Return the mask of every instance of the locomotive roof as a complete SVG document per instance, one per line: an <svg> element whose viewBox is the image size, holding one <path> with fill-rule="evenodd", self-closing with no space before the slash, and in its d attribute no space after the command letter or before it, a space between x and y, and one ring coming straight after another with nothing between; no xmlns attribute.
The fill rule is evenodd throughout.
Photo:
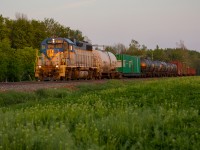
<svg viewBox="0 0 200 150"><path fill-rule="evenodd" d="M74 42L73 43L70 39L64 38L64 40L68 42L70 44L75 45Z"/></svg>
<svg viewBox="0 0 200 150"><path fill-rule="evenodd" d="M70 39L66 38L47 38L41 42L43 43L41 44L47 44L47 41L51 41L53 39L59 40L63 40L72 45L75 45L74 42L73 43Z"/></svg>

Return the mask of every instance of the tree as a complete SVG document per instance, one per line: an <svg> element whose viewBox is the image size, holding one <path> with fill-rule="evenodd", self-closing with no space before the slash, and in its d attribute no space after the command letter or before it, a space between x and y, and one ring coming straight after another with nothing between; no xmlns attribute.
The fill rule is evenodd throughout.
<svg viewBox="0 0 200 150"><path fill-rule="evenodd" d="M66 37L71 39L75 39L81 41L85 38L82 36L82 32L79 30L72 30L68 27L66 27L62 25L57 22L52 18L48 19L50 18L45 18L43 22L46 29L45 31L48 37Z"/></svg>
<svg viewBox="0 0 200 150"><path fill-rule="evenodd" d="M117 54L116 48L115 50L114 47L110 46L106 46L105 51L112 52L110 53Z"/></svg>
<svg viewBox="0 0 200 150"><path fill-rule="evenodd" d="M167 61L168 62L169 61L169 57L167 55L165 50L161 49L155 49L152 53L153 57L152 55L153 59L154 60Z"/></svg>
<svg viewBox="0 0 200 150"><path fill-rule="evenodd" d="M10 50L11 49L9 41L4 39L4 41L3 39L0 43L0 59L1 57L0 62L0 81L6 81L7 74L8 70L8 62L9 56L8 54L10 53L8 53Z"/></svg>
<svg viewBox="0 0 200 150"><path fill-rule="evenodd" d="M21 64L25 62L22 62L20 63L21 60L19 59L18 54L17 54L15 49L11 48L9 41L5 39L0 44L0 58L1 56L0 63L0 80L3 81L19 81L19 75L21 68Z"/></svg>
<svg viewBox="0 0 200 150"><path fill-rule="evenodd" d="M113 46L113 48L116 52L116 54L125 54L127 49L124 44L120 43L116 44Z"/></svg>
<svg viewBox="0 0 200 150"><path fill-rule="evenodd" d="M154 50L147 50L146 53L146 58L149 59L154 60Z"/></svg>
<svg viewBox="0 0 200 150"><path fill-rule="evenodd" d="M83 35L82 37L82 32L79 30L70 30L69 33L69 38L73 40L75 39L79 41L83 41L84 39Z"/></svg>
<svg viewBox="0 0 200 150"><path fill-rule="evenodd" d="M179 40L181 41L176 43L177 47L177 49L187 50L185 49L187 49L185 45L183 40Z"/></svg>
<svg viewBox="0 0 200 150"><path fill-rule="evenodd" d="M20 80L32 80L34 77L34 71L36 56L36 49L34 49L30 47L26 47L22 49L18 49L17 52L19 60L21 60L21 69L22 69L19 75L20 76Z"/></svg>
<svg viewBox="0 0 200 150"><path fill-rule="evenodd" d="M15 82L13 81L29 80L34 78L34 65L36 57L36 50L28 47L23 49L15 49L11 48L11 46L9 42L9 40L4 39L0 44L0 81L10 81Z"/></svg>
<svg viewBox="0 0 200 150"><path fill-rule="evenodd" d="M157 44L156 47L157 51L159 48L159 46Z"/></svg>
<svg viewBox="0 0 200 150"><path fill-rule="evenodd" d="M132 38L130 45L129 43L129 48L136 49L140 49L140 45L139 42L133 39Z"/></svg>
<svg viewBox="0 0 200 150"><path fill-rule="evenodd" d="M21 76L19 75L21 75L23 71L23 67L22 66L24 62L21 58L21 57L17 50L15 49L10 49L9 53L8 68L7 75L8 81L14 82L21 81Z"/></svg>
<svg viewBox="0 0 200 150"><path fill-rule="evenodd" d="M43 22L44 22L45 30L46 33L48 37L57 36L59 36L57 34L59 33L55 33L58 31L56 31L59 25L58 22L57 22L52 18L48 19L50 18L45 18Z"/></svg>
<svg viewBox="0 0 200 150"><path fill-rule="evenodd" d="M4 17L3 19L2 15L0 15L0 41L2 41L5 37L5 26Z"/></svg>
<svg viewBox="0 0 200 150"><path fill-rule="evenodd" d="M12 47L17 49L19 48L28 47L32 47L33 45L33 41L34 37L33 32L33 27L30 22L31 21L29 21L25 18L24 17L20 18L18 16L18 19L13 21L12 25L11 36L11 45Z"/></svg>
<svg viewBox="0 0 200 150"><path fill-rule="evenodd" d="M45 23L40 21L34 20L33 21L32 19L31 24L33 28L32 33L34 38L33 39L32 43L32 47L35 48L39 49L40 47L41 41L43 41L47 36L48 38L46 31L45 33L46 28L44 24Z"/></svg>
<svg viewBox="0 0 200 150"><path fill-rule="evenodd" d="M147 47L144 45L143 44L141 49L139 42L135 40L132 39L130 45L129 43L129 47L127 51L126 50L126 54L138 56L145 57L146 55L146 53Z"/></svg>

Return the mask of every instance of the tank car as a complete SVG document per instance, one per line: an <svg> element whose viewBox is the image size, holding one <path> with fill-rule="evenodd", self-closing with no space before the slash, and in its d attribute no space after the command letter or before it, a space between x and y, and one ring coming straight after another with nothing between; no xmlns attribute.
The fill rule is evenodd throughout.
<svg viewBox="0 0 200 150"><path fill-rule="evenodd" d="M174 64L170 63L166 63L167 67L166 76L170 77L173 76L177 76L177 66Z"/></svg>
<svg viewBox="0 0 200 150"><path fill-rule="evenodd" d="M143 77L154 77L171 76L176 76L177 72L177 65L172 63L168 63L161 61L154 61L147 59L141 59L141 72Z"/></svg>
<svg viewBox="0 0 200 150"><path fill-rule="evenodd" d="M117 60L114 54L105 51L95 50L92 49L92 45L86 42L80 42L74 41L74 42L69 39L65 38L46 38L41 44L40 56L37 57L35 71L35 77L41 80L63 80L68 79L66 80L75 79L90 79L95 78L99 79L103 77L115 77L116 75Z"/></svg>

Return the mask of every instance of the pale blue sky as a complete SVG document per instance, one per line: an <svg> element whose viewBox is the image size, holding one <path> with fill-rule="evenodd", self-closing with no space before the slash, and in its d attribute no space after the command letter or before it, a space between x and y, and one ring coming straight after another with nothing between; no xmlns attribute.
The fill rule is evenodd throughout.
<svg viewBox="0 0 200 150"><path fill-rule="evenodd" d="M98 44L113 45L118 43L122 43L128 46L131 40L134 39L138 41L141 45L144 44L149 48L154 49L157 44L162 48L172 48L176 47L176 43L183 40L187 48L200 51L200 0L14 0L1 0L0 5L0 14L11 19L15 19L15 13L22 13L27 15L29 19L43 20L45 18L53 18L61 24L65 26L68 26L72 29L77 29L83 32L83 34L89 37L93 44Z"/></svg>

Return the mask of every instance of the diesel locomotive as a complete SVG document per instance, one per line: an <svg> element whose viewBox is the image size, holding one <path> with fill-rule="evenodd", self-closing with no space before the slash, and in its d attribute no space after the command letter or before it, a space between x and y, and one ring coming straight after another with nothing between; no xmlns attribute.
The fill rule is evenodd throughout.
<svg viewBox="0 0 200 150"><path fill-rule="evenodd" d="M196 74L196 70L190 67L185 64L178 61L174 61L169 63L161 61L154 61L147 59L143 59L137 56L132 56L123 54L119 54L115 55L113 53L102 50L97 50L93 48L91 44L87 42L73 41L69 39L65 38L48 38L43 40L41 44L41 48L36 60L35 73L35 77L39 80L60 80L83 79L90 79L113 78L122 78L123 76L130 77L151 77L174 76L183 76L194 75Z"/></svg>

